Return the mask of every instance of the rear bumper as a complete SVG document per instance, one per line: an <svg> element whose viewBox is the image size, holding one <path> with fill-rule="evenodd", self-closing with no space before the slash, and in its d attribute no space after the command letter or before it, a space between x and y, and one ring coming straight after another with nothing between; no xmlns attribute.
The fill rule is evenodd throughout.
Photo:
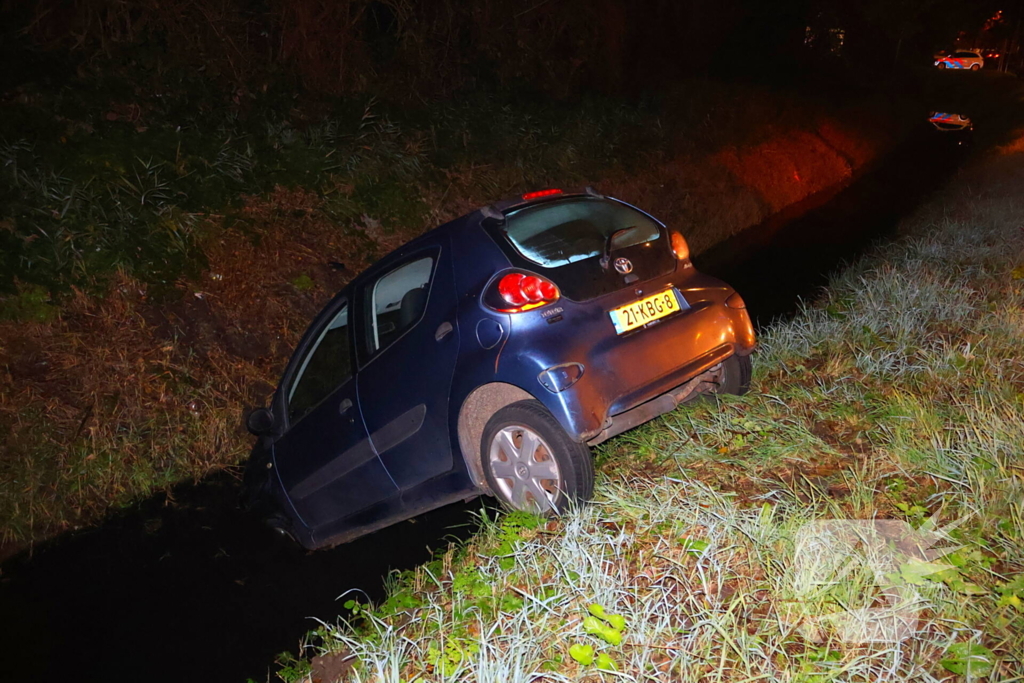
<svg viewBox="0 0 1024 683"><path fill-rule="evenodd" d="M545 317L543 309L512 317L510 334L497 359L495 380L519 386L544 404L571 438L579 442L597 443L673 408L689 394L683 386L733 355L746 356L754 350L756 343L753 325L742 303L728 284L691 270L666 280L646 283L642 290L652 292L674 285L690 304L687 310L639 330L616 336L607 311L620 301L610 300L579 303L566 301L553 310L557 315ZM581 369L563 390L546 380L544 372L568 366ZM635 295L630 291L624 291L621 300Z"/></svg>
<svg viewBox="0 0 1024 683"><path fill-rule="evenodd" d="M573 439L582 442L597 443L671 410L688 397L688 387L700 392L708 387L691 381L720 364L732 355L748 356L756 347L753 328L745 310L730 308L721 303L701 302L688 315L677 322L673 332L667 324L663 330L641 332L648 337L634 348L624 347L619 352L564 359L585 365L584 376L568 390L555 394L543 390L534 393L553 413ZM664 370L641 377L644 369L660 363ZM669 365L663 361L672 355L678 360ZM665 334L656 340L654 332Z"/></svg>
<svg viewBox="0 0 1024 683"><path fill-rule="evenodd" d="M689 365L691 378L659 396L606 419L605 426L594 436L583 435L588 445L594 446L657 417L673 410L679 405L704 393L718 384L722 366L721 361L733 354L731 347L723 346ZM707 362L714 363L707 368Z"/></svg>

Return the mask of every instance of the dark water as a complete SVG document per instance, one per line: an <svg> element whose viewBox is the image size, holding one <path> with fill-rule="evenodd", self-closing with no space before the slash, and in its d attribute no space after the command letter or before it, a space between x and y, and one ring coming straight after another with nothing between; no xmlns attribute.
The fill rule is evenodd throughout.
<svg viewBox="0 0 1024 683"><path fill-rule="evenodd" d="M384 578L392 568L411 568L431 558L430 548L444 548L448 539L472 534L475 504L451 506L333 550L310 553L278 537L238 511L236 479L221 473L196 486L180 486L168 497L160 494L96 529L68 536L5 563L0 584L0 681L226 681L265 680L276 653L296 650L301 636L318 625L310 617L333 621L342 610L338 596L348 589L359 589L372 598L381 598Z"/></svg>
<svg viewBox="0 0 1024 683"><path fill-rule="evenodd" d="M236 479L223 472L195 486L180 486L169 496L161 494L115 517L99 528L66 536L5 562L0 581L0 679L7 681L223 681L268 680L268 668L278 652L296 649L302 635L316 625L312 617L331 621L341 610L338 595L355 588L376 599L382 595L383 581L390 569L415 567L450 538L470 536L476 503L449 507L330 551L308 553L278 538L238 512ZM812 297L834 269L886 235L957 167L963 148L954 138L923 129L876 169L838 194L820 195L698 257L697 267L722 277L739 289L758 323L796 312L798 299Z"/></svg>

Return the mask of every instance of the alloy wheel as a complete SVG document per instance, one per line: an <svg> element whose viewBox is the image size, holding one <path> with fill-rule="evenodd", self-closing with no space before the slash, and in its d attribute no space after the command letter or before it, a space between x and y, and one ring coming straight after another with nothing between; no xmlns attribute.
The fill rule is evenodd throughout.
<svg viewBox="0 0 1024 683"><path fill-rule="evenodd" d="M548 444L539 434L526 426L512 425L499 430L492 439L488 455L491 472L499 489L498 493L516 509L544 513L557 510L555 504L562 486L561 472Z"/></svg>

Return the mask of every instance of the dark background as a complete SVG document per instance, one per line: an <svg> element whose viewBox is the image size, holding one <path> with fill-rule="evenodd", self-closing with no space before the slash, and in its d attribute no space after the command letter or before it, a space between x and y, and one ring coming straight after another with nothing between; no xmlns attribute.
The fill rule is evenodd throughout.
<svg viewBox="0 0 1024 683"><path fill-rule="evenodd" d="M53 78L70 77L86 68L122 66L149 73L157 81L198 73L235 92L260 92L279 84L314 94L350 95L365 92L394 99L441 97L476 87L537 90L558 98L589 91L630 95L687 76L756 77L791 75L809 69L852 67L859 71L888 70L903 64L928 64L933 51L952 48L959 35L963 47L1012 47L1021 7L995 1L931 0L788 0L782 3L759 0L484 0L469 3L450 0L5 0L0 4L4 63L4 85L45 73ZM1001 9L1001 21L987 23Z"/></svg>

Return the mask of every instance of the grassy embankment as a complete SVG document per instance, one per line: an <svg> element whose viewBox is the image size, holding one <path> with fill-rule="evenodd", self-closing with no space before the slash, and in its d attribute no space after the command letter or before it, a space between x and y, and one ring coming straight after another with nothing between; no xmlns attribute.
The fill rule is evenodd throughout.
<svg viewBox="0 0 1024 683"><path fill-rule="evenodd" d="M730 681L1021 680L1024 670L1024 277L1024 134L1018 142L953 177L948 188L903 224L902 238L858 262L833 280L826 294L794 319L766 330L755 363L754 390L745 397L688 405L599 448L600 479L595 503L554 523L513 514L484 523L481 534L417 570L394 576L386 603L357 610L358 625L326 626L319 631L323 669L347 670L348 681ZM941 546L961 548L932 561L905 547L887 580L903 597L918 595L919 622L913 637L898 643L850 644L826 623L845 610L885 606L873 573L850 556L821 554L820 584L802 582L797 547L813 520L891 518L919 527L933 516L940 526L955 522ZM285 678L301 678L309 665L292 661ZM809 627L814 616L826 617L815 633Z"/></svg>
<svg viewBox="0 0 1024 683"><path fill-rule="evenodd" d="M413 235L498 197L529 188L595 183L603 190L637 202L685 230L696 252L819 189L842 182L884 152L897 134L896 109L881 102L847 105L845 113L806 96L698 82L654 105L603 101L556 105L480 97L457 103L402 108L367 101L308 106L283 93L235 96L169 77L155 90L84 72L59 89L26 87L6 95L0 113L0 512L0 544L19 545L96 521L104 512L167 486L240 462L250 442L240 427L242 406L263 403L287 353L316 309L360 269Z"/></svg>

